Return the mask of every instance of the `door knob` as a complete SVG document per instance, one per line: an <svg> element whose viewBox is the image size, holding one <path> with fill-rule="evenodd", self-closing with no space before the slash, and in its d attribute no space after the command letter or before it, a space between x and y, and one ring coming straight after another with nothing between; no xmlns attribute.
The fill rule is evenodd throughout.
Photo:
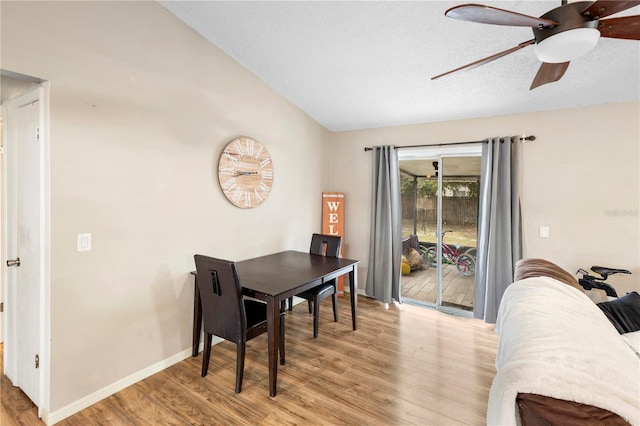
<svg viewBox="0 0 640 426"><path fill-rule="evenodd" d="M20 258L18 257L17 259L7 260L6 263L7 267L18 266L20 266Z"/></svg>

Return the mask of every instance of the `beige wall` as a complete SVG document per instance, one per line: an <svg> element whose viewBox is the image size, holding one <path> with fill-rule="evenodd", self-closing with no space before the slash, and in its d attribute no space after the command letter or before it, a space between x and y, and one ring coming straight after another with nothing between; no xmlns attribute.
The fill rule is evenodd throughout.
<svg viewBox="0 0 640 426"><path fill-rule="evenodd" d="M640 289L640 218L639 214L640 178L640 103L629 103L544 112L348 132L332 135L333 191L345 191L348 204L346 222L348 239L347 255L362 260L365 269L368 257L371 152L363 152L363 147L388 144L411 145L481 140L489 137L532 133L538 139L523 146L523 164L522 205L525 256L543 257L553 261L573 273L580 267L587 269L594 264L629 269L634 275L618 275L609 279L621 292ZM550 226L550 238L544 239L537 237L540 225Z"/></svg>
<svg viewBox="0 0 640 426"><path fill-rule="evenodd" d="M368 251L370 187L370 153L363 152L363 147L382 144L404 145L474 140L496 135L535 134L539 140L524 146L523 202L526 254L552 259L570 271L597 263L630 268L635 275L624 282L627 289L638 288L639 108L638 104L630 104L330 134L154 2L18 2L2 2L2 68L48 80L51 84L51 412L190 347L193 254L197 252L238 260L283 249L307 250L309 234L320 229L320 193L326 190L343 191L347 194L346 256L362 259L360 287L364 287ZM254 210L239 210L224 199L214 174L218 157L225 143L237 135L251 135L265 144L273 157L276 180L269 200ZM86 253L75 252L77 233L93 234L93 251ZM550 225L551 239L537 238L538 225ZM327 166L334 171L331 183L325 178Z"/></svg>
<svg viewBox="0 0 640 426"><path fill-rule="evenodd" d="M190 347L193 283L188 273L194 268L193 255L199 253L238 260L285 249L308 250L310 234L320 230L321 191L329 189L324 167L328 162L327 131L154 2L2 2L2 68L51 81L51 412L136 372ZM275 180L271 195L260 207L248 211L236 208L224 198L217 181L217 161L225 144L238 135L250 135L265 144L273 159ZM93 233L93 251L76 253L77 233Z"/></svg>

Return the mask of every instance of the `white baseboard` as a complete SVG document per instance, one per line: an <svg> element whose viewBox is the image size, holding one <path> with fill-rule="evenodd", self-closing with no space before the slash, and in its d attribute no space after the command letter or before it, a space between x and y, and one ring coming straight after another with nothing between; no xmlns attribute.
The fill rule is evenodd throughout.
<svg viewBox="0 0 640 426"><path fill-rule="evenodd" d="M190 357L193 349L189 348L183 351L136 372L80 399L60 409L50 413L46 410L42 409L42 419L46 425L51 426L96 403L114 394L123 389ZM294 296L294 306L305 300ZM212 346L223 340L214 336L212 342ZM203 350L204 343L202 337L199 347L199 353Z"/></svg>
<svg viewBox="0 0 640 426"><path fill-rule="evenodd" d="M190 348L136 372L80 399L60 409L50 413L43 409L42 419L46 425L51 426L96 403L116 393L121 390L192 356L192 349ZM214 336L212 346L223 340ZM203 345L202 338L199 348L199 352L203 350Z"/></svg>

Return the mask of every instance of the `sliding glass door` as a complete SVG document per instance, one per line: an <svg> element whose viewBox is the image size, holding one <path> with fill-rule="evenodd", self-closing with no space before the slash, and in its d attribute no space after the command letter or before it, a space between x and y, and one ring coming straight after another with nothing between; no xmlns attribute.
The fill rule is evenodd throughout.
<svg viewBox="0 0 640 426"><path fill-rule="evenodd" d="M480 156L467 156L465 157L445 157L441 158L442 170L442 176L440 188L442 204L439 216L441 220L438 247L440 252L438 257L429 256L431 265L435 262L441 273L441 306L473 311L473 294L475 278L475 262L477 249L478 209L479 205L478 198L480 167Z"/></svg>
<svg viewBox="0 0 640 426"><path fill-rule="evenodd" d="M472 311L477 245L478 196L480 168L480 146L464 146L466 147L414 148L402 150L399 154L403 216L403 260L408 266L403 271L401 292L405 301L463 313ZM416 251L420 261L416 264Z"/></svg>

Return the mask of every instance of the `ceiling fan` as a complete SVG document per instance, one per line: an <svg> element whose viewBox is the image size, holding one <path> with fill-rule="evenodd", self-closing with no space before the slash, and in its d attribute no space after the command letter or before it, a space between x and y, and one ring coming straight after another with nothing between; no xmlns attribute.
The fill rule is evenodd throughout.
<svg viewBox="0 0 640 426"><path fill-rule="evenodd" d="M635 40L640 40L640 15L612 18L604 20L602 18L625 10L640 4L640 1L619 1L609 0L569 2L562 0L562 5L549 11L538 18L489 6L476 4L465 4L448 9L445 13L447 17L472 22L508 26L524 26L533 28L534 39L523 42L514 47L433 77L432 80L460 71L467 70L486 64L530 45L535 45L535 53L542 64L529 90L560 80L568 68L570 61L589 52L594 47L600 37Z"/></svg>

